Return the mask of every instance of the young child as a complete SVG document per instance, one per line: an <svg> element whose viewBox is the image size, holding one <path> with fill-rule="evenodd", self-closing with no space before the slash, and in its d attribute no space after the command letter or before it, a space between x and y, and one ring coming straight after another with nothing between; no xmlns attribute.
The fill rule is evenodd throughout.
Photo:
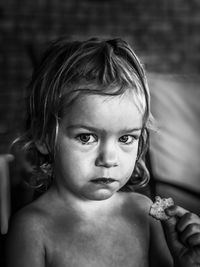
<svg viewBox="0 0 200 267"><path fill-rule="evenodd" d="M145 196L134 192L134 188L141 186L148 182L148 173L145 166L144 158L148 140L148 129L151 123L149 91L143 69L137 57L126 42L120 39L102 40L97 39L69 42L64 38L58 40L52 44L45 54L30 83L30 94L28 112L27 132L19 141L27 155L27 160L33 164L33 175L29 181L32 186L46 188L46 192L17 213L12 220L9 230L7 245L7 266L23 267L103 267L120 266L133 267L162 266L191 267L200 266L200 218L177 206L172 206L166 212L171 218L163 223L163 228L159 222L148 215L152 201Z"/></svg>

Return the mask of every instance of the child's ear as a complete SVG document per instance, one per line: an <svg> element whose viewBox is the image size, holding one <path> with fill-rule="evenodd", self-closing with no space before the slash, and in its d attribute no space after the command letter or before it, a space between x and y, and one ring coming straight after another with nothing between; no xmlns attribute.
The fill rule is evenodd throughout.
<svg viewBox="0 0 200 267"><path fill-rule="evenodd" d="M49 152L47 148L47 145L45 143L38 141L36 142L35 143L35 144L37 148L41 154L45 155L49 154Z"/></svg>

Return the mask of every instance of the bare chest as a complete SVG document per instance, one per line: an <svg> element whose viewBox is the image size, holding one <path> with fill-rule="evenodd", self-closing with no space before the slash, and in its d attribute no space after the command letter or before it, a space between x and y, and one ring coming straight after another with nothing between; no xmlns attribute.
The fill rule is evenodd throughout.
<svg viewBox="0 0 200 267"><path fill-rule="evenodd" d="M58 231L52 234L48 242L47 255L48 266L55 267L111 267L119 267L123 266L130 267L146 267L148 263L148 227L141 223L130 224L126 221L120 221L116 222L107 222L107 224L97 225L87 225L84 227L76 227L63 231Z"/></svg>

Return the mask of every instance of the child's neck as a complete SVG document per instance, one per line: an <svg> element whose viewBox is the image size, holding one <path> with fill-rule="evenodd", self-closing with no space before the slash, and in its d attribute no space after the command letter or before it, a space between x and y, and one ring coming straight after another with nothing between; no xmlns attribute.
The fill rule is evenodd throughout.
<svg viewBox="0 0 200 267"><path fill-rule="evenodd" d="M87 217L93 216L96 214L100 214L104 213L104 214L108 213L109 215L110 211L112 211L114 207L118 206L118 204L121 198L119 197L120 193L116 192L114 195L107 199L103 200L92 200L84 198L82 198L73 194L69 192L66 193L64 190L60 190L56 187L52 187L51 190L56 194L57 194L58 198L65 208L70 211L79 213L80 215L89 216Z"/></svg>

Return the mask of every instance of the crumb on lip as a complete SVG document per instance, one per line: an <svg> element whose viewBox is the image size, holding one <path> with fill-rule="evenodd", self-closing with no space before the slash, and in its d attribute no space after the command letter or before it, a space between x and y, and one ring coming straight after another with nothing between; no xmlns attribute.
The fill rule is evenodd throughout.
<svg viewBox="0 0 200 267"><path fill-rule="evenodd" d="M166 220L170 218L170 216L169 216L165 213L165 209L175 204L172 198L162 198L158 196L156 196L155 199L155 201L150 208L149 215L158 220L162 220L162 221Z"/></svg>

